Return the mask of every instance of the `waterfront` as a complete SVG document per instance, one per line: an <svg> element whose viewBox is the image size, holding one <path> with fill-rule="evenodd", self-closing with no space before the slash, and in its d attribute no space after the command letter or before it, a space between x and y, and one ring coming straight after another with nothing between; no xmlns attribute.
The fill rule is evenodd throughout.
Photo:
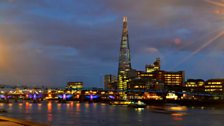
<svg viewBox="0 0 224 126"><path fill-rule="evenodd" d="M110 126L135 126L139 125L144 126L144 125L157 126L165 125L166 126L187 126L191 125L216 126L222 126L224 123L223 116L224 118L224 109L208 108L198 107L200 108L193 108L191 107L186 110L184 114L173 114L155 113L150 110L150 106L148 106L144 109L139 109L129 108L125 106L117 106L109 105L101 103L83 103L69 102L64 104L60 103L51 102L35 103L24 102L22 103L0 103L0 107L6 109L9 113L1 113L2 116L10 117L44 123L49 124L53 126L60 126L62 125L67 126L71 126L75 125L82 126L96 125L103 126L107 125Z"/></svg>

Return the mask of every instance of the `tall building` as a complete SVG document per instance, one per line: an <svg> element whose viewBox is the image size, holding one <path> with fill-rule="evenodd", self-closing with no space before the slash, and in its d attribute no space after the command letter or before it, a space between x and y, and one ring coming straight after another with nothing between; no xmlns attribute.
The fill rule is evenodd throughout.
<svg viewBox="0 0 224 126"><path fill-rule="evenodd" d="M131 69L131 65L130 50L129 45L128 30L127 21L127 17L123 17L123 27L121 40L120 51L119 59L118 74L118 89L121 90L126 90L127 88L128 77L127 74Z"/></svg>
<svg viewBox="0 0 224 126"><path fill-rule="evenodd" d="M117 81L117 77L113 75L109 74L107 75L105 75L104 78L104 89L107 90L115 90L116 89Z"/></svg>

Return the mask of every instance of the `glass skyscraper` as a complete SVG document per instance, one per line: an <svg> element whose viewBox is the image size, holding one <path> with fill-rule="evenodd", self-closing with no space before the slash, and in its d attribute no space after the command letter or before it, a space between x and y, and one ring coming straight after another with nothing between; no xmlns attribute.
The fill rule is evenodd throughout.
<svg viewBox="0 0 224 126"><path fill-rule="evenodd" d="M128 30L127 21L127 17L123 17L123 25L121 41L120 50L119 60L118 73L118 87L117 85L118 90L126 90L127 88L128 76L127 78L128 73L131 69L131 65L130 50L129 45Z"/></svg>

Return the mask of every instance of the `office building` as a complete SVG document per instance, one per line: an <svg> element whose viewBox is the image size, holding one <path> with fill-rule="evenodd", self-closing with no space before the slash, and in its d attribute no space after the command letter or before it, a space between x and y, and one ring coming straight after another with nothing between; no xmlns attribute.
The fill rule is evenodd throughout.
<svg viewBox="0 0 224 126"><path fill-rule="evenodd" d="M201 79L188 79L185 83L185 85L184 86L186 91L195 92L204 92L204 89L205 81Z"/></svg>
<svg viewBox="0 0 224 126"><path fill-rule="evenodd" d="M210 79L206 81L205 84L205 92L214 93L219 93L223 92L224 86L224 79Z"/></svg>
<svg viewBox="0 0 224 126"><path fill-rule="evenodd" d="M113 75L109 74L107 75L105 75L104 78L104 89L107 90L113 90L117 89L116 85L117 87L117 77Z"/></svg>

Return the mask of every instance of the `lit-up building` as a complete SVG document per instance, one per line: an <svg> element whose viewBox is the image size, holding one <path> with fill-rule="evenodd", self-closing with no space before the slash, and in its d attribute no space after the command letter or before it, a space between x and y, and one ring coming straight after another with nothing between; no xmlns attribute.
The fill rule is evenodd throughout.
<svg viewBox="0 0 224 126"><path fill-rule="evenodd" d="M109 74L107 75L105 75L104 78L104 89L107 90L115 90L117 85L117 77L113 75Z"/></svg>
<svg viewBox="0 0 224 126"><path fill-rule="evenodd" d="M129 80L127 84L127 89L130 90L146 90L147 88L147 83L152 79L153 75L154 74L143 72L145 71L139 71L132 69L132 70L128 72L128 76L130 78L128 78Z"/></svg>
<svg viewBox="0 0 224 126"><path fill-rule="evenodd" d="M223 92L224 86L224 79L209 79L211 80L207 80L205 83L205 92L216 93Z"/></svg>
<svg viewBox="0 0 224 126"><path fill-rule="evenodd" d="M128 78L127 74L131 69L131 65L130 50L129 45L128 30L127 21L127 17L123 17L123 27L121 40L120 51L119 59L118 74L118 90L126 90L127 88Z"/></svg>
<svg viewBox="0 0 224 126"><path fill-rule="evenodd" d="M156 80L155 75L155 73L148 73L144 71L140 71L134 70L133 69L128 73L129 79L128 86L128 90L142 90L140 91L151 89L155 90L159 90L163 89L164 86L163 85L160 81Z"/></svg>
<svg viewBox="0 0 224 126"><path fill-rule="evenodd" d="M157 76L162 77L161 79L165 86L183 86L184 81L185 77L184 71L171 72L165 71L161 71L158 73L163 75L159 75Z"/></svg>
<svg viewBox="0 0 224 126"><path fill-rule="evenodd" d="M151 73L157 71L161 70L160 69L160 58L157 58L155 62L153 64L147 65L145 66L145 70L147 73Z"/></svg>
<svg viewBox="0 0 224 126"><path fill-rule="evenodd" d="M153 72L154 76L155 79L160 82L164 83L164 86L183 86L184 81L185 77L184 71L179 71L173 72L175 71L170 72L172 71L165 71L159 70L161 71L157 71Z"/></svg>
<svg viewBox="0 0 224 126"><path fill-rule="evenodd" d="M204 89L205 81L201 79L188 79L185 83L185 85L184 86L187 91L194 92L204 92Z"/></svg>
<svg viewBox="0 0 224 126"><path fill-rule="evenodd" d="M72 90L82 90L83 88L83 82L68 82L66 88Z"/></svg>
<svg viewBox="0 0 224 126"><path fill-rule="evenodd" d="M143 91L147 89L147 87L149 84L149 80L147 79L140 78L136 78L134 79L130 79L132 80L128 82L128 86L127 89L130 90L134 90L132 91L136 90L135 91L139 90Z"/></svg>
<svg viewBox="0 0 224 126"><path fill-rule="evenodd" d="M160 70L160 60L158 57L154 63L150 65L146 65L145 70L146 71L141 71L135 70L133 69L128 72L128 81L127 85L128 85L127 89L130 90L142 90L140 91L147 90L162 90L165 88L170 89L174 91L181 91L178 89L182 89L185 77L184 71L169 72L167 71Z"/></svg>

